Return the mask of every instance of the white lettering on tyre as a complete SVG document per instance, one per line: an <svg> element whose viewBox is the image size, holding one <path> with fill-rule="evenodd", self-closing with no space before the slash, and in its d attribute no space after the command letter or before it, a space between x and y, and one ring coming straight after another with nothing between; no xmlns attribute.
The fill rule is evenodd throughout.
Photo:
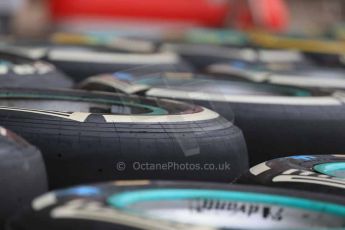
<svg viewBox="0 0 345 230"><path fill-rule="evenodd" d="M151 219L146 218L142 218L138 216L128 215L115 209L106 206L100 202L96 201L89 201L81 199L77 199L68 202L61 206L57 207L52 210L50 214L52 218L59 219L81 219L98 221L116 224L120 224L136 228L151 230L167 230L182 229L182 227L177 224L165 223L164 224L157 220L152 221ZM211 228L192 227L187 229L195 229L206 230Z"/></svg>
<svg viewBox="0 0 345 230"><path fill-rule="evenodd" d="M22 108L16 108L10 107L0 106L0 110L17 111L21 112L25 112L39 114L52 116L56 117L63 118L75 121L81 122L85 122L85 121L90 114L91 113L77 112L70 113L60 112L51 111L37 110L33 110Z"/></svg>
<svg viewBox="0 0 345 230"><path fill-rule="evenodd" d="M23 76L28 75L32 75L36 74L39 75L43 75L51 72L55 70L55 67L52 65L46 63L40 62L34 62L36 63L26 64L20 64L16 65L12 64L7 66L8 65L0 65L0 75L5 75L10 73L11 72L15 73L15 74Z"/></svg>
<svg viewBox="0 0 345 230"><path fill-rule="evenodd" d="M271 168L267 166L266 162L264 162L262 163L257 165L251 168L250 167L250 171L249 169L250 173L256 176L261 174L271 169Z"/></svg>
<svg viewBox="0 0 345 230"><path fill-rule="evenodd" d="M285 170L282 174L277 176L272 179L272 182L278 183L281 182L302 183L315 184L328 186L340 188L345 189L345 180L343 179L330 176L316 173L310 171L304 170L294 169Z"/></svg>

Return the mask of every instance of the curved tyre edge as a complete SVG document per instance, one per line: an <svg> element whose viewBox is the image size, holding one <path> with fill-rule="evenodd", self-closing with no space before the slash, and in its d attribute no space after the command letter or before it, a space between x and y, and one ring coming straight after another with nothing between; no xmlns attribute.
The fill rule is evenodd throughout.
<svg viewBox="0 0 345 230"><path fill-rule="evenodd" d="M4 51L0 51L0 83L1 87L13 87L36 88L72 88L74 82L68 77L58 70L53 65L43 61L27 58L23 56L12 54L9 52Z"/></svg>
<svg viewBox="0 0 345 230"><path fill-rule="evenodd" d="M193 78L189 75L179 77L176 74L172 76L146 78L134 76L129 83L123 81L119 78L104 76L90 78L89 82L85 81L83 87L87 89L139 93L160 98L167 98L180 100L210 108L232 122L242 130L245 137L250 155L250 164L254 165L267 160L291 155L295 153L307 154L312 153L316 155L331 152L339 155L345 151L343 140L345 136L345 113L344 98L342 94L316 93L307 89L281 86L263 86L263 92L253 90L253 94L236 94L239 90L232 86L237 85L252 85L259 87L258 83L231 82L230 86L226 86L227 81L221 81L224 85L214 84L212 79L209 85L197 85L196 82L205 82L203 78ZM219 92L207 91L212 87L219 86ZM224 94L224 87L228 89ZM179 81L186 82L181 85ZM88 82L90 89L86 86ZM232 88L235 93L231 93Z"/></svg>
<svg viewBox="0 0 345 230"><path fill-rule="evenodd" d="M12 132L4 128L0 127L0 185L1 189L0 194L1 203L0 210L0 225L2 226L7 218L23 206L29 204L33 198L47 191L47 178L44 163L40 151Z"/></svg>
<svg viewBox="0 0 345 230"><path fill-rule="evenodd" d="M302 190L327 194L333 194L343 196L345 189L344 175L345 165L345 155L298 155L289 157L274 159L257 165L253 167L245 174L237 180L238 183L262 185L272 187L277 187Z"/></svg>
<svg viewBox="0 0 345 230"><path fill-rule="evenodd" d="M164 71L191 71L194 69L176 54L169 52L158 52L146 54L144 53L137 53L119 52L109 49L102 49L76 45L74 46L55 45L41 46L34 45L30 46L16 45L5 49L7 53L18 54L27 57L48 62L53 64L62 71L71 77L75 81L79 81L93 75L119 71L124 70L142 68L147 68L157 72Z"/></svg>
<svg viewBox="0 0 345 230"><path fill-rule="evenodd" d="M52 229L67 230L77 227L82 229L163 229L165 222L172 222L177 225L199 225L217 229L222 229L226 228L257 229L258 223L263 229L290 228L340 228L344 226L345 206L344 200L339 197L295 191L289 191L262 187L186 182L116 181L110 183L81 186L49 193L35 199L32 203L31 207L24 210L11 220L9 224L11 230ZM140 217L146 220L138 224L129 218L121 218L125 214L129 215L134 219ZM151 224L148 228L147 223Z"/></svg>

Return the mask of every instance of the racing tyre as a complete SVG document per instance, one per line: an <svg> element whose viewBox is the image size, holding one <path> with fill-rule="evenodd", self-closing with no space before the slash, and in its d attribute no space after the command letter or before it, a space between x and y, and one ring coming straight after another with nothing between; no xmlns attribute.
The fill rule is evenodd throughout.
<svg viewBox="0 0 345 230"><path fill-rule="evenodd" d="M102 52L91 50L72 51L66 50L51 50L47 55L46 60L54 64L63 71L70 76L76 81L79 81L93 75L112 72L129 69L138 68L145 66L158 72L167 71L190 71L191 69L187 64L182 62L178 56L172 53L137 54L131 53L118 53Z"/></svg>
<svg viewBox="0 0 345 230"><path fill-rule="evenodd" d="M192 71L192 68L177 55L173 53L165 52L158 52L146 54L141 53L117 52L111 49L99 48L93 48L85 46L65 46L53 45L31 46L27 45L25 46L15 46L7 48L8 52L16 53L40 60L44 60L55 65L62 71L78 82L79 81L93 75L105 73L110 73L122 70L141 68L144 66L151 69L151 71L161 72L166 71Z"/></svg>
<svg viewBox="0 0 345 230"><path fill-rule="evenodd" d="M132 181L118 181L110 183L76 187L48 193L37 198L33 201L31 206L17 214L8 224L10 230L38 230L42 229L61 230L83 229L87 230L128 229L134 230L169 229L203 229L200 225L207 229L315 229L339 229L345 226L345 202L341 197L310 193L298 191L289 191L271 188L220 184L168 182Z"/></svg>
<svg viewBox="0 0 345 230"><path fill-rule="evenodd" d="M30 203L33 198L47 191L47 181L45 168L41 154L37 148L31 145L15 134L4 128L0 127L0 189L0 198L1 202L0 211L0 226L1 230L5 221L9 216L14 214L17 210Z"/></svg>
<svg viewBox="0 0 345 230"><path fill-rule="evenodd" d="M191 44L185 43L166 43L161 46L161 51L169 52L173 52L178 54L200 71L204 72L208 72L216 74L223 73L230 75L239 76L245 75L246 69L253 70L249 72L259 71L268 66L272 66L272 68L286 68L288 66L299 64L303 61L303 57L301 53L295 51L285 50L279 50L259 49L251 47L237 48L239 47L230 47L214 45ZM224 64L219 67L219 63L224 63ZM243 70L244 74L241 74Z"/></svg>
<svg viewBox="0 0 345 230"><path fill-rule="evenodd" d="M271 160L252 167L249 171L238 180L238 183L262 185L272 187L278 187L295 189L330 194L340 195L344 196L345 186L345 155L303 155L299 156L295 156Z"/></svg>
<svg viewBox="0 0 345 230"><path fill-rule="evenodd" d="M47 168L51 188L90 182L94 182L115 179L173 179L221 181L231 181L249 168L246 146L242 133L237 127L214 112L205 108L175 101L107 93L91 93L86 91L66 90L46 90L0 89L0 123L17 132L42 150Z"/></svg>
<svg viewBox="0 0 345 230"><path fill-rule="evenodd" d="M9 52L0 52L0 87L14 87L37 88L71 88L74 82L58 70L52 65L47 63L47 62L35 60L18 55L7 53Z"/></svg>
<svg viewBox="0 0 345 230"><path fill-rule="evenodd" d="M248 56L247 52L251 53L249 55L255 56L255 51L249 49L245 49L231 48L213 45L196 44L180 43L168 43L161 46L160 50L164 52L173 52L179 55L185 60L192 64L197 70L202 71L208 66L215 63L226 63L235 60L239 58L244 58L245 55Z"/></svg>
<svg viewBox="0 0 345 230"><path fill-rule="evenodd" d="M235 61L223 64L215 64L208 66L206 72L212 75L216 78L228 79L244 81L267 83L278 85L294 86L333 92L337 90L344 90L345 86L344 69L340 68L323 67L318 65L314 65L307 62L295 63L285 62L287 63L253 63L241 61Z"/></svg>
<svg viewBox="0 0 345 230"><path fill-rule="evenodd" d="M331 152L335 154L342 154L345 150L343 142L345 135L345 116L344 95L340 93L332 94L301 88L246 82L218 80L199 75L175 73L167 73L152 77L132 76L122 80L121 75L101 76L91 78L80 85L84 89L112 91L118 91L126 93L137 93L162 98L177 99L209 108L217 112L227 119L234 122L243 132L246 140L251 165L255 165L264 161L280 157L290 156L295 153L306 154L322 154L326 152Z"/></svg>

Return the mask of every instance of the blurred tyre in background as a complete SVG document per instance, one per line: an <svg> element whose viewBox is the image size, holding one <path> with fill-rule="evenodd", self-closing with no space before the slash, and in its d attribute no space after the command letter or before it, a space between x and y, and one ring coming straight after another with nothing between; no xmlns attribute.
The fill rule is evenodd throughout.
<svg viewBox="0 0 345 230"><path fill-rule="evenodd" d="M266 55L266 58L262 57L261 59L251 61L241 60L233 60L227 63L219 63L208 66L206 72L217 77L224 79L228 78L237 80L268 83L282 85L303 87L332 92L336 90L341 90L345 88L345 69L318 66L305 59L299 52L277 51L271 51L271 57L268 57L269 53L267 50L266 54L262 52L262 55Z"/></svg>
<svg viewBox="0 0 345 230"><path fill-rule="evenodd" d="M126 48L108 47L85 45L48 44L33 43L23 44L14 45L8 45L6 48L7 52L18 54L38 60L43 60L53 64L62 71L71 77L75 81L80 81L92 75L136 68L145 66L154 69L157 71L192 71L193 69L189 64L184 61L177 55L173 53L163 52L151 52L147 53L139 52L134 52Z"/></svg>
<svg viewBox="0 0 345 230"><path fill-rule="evenodd" d="M55 66L44 61L35 60L18 55L9 53L5 51L0 51L0 87L12 87L35 88L72 88L74 82L61 72L54 67Z"/></svg>

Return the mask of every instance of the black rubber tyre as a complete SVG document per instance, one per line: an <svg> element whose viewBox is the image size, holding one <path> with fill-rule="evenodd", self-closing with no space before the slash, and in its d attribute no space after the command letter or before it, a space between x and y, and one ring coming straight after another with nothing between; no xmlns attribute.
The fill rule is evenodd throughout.
<svg viewBox="0 0 345 230"><path fill-rule="evenodd" d="M262 185L272 187L278 187L303 190L328 194L340 195L344 196L345 187L344 174L343 172L345 168L345 155L302 155L300 156L295 156L267 161L253 167L244 175L238 180L238 183Z"/></svg>
<svg viewBox="0 0 345 230"><path fill-rule="evenodd" d="M109 51L129 53L153 53L157 51L158 44L154 41L149 39L130 37L122 37L92 34L88 35L84 35L75 33L61 33L57 32L52 35L50 39L50 45L63 46L61 45L78 46L84 46L89 48L104 49L105 51ZM28 43L26 40L26 44Z"/></svg>
<svg viewBox="0 0 345 230"><path fill-rule="evenodd" d="M329 67L345 67L342 55L334 54L313 53L311 53L305 52L304 55L316 65L319 65Z"/></svg>
<svg viewBox="0 0 345 230"><path fill-rule="evenodd" d="M213 69L208 67L218 63L224 63L228 65L241 68L244 64L248 64L245 68L250 69L259 70L266 65L274 64L274 67L281 66L286 68L287 65L295 65L306 64L302 54L296 51L284 50L278 50L260 49L252 47L243 48L233 47L228 47L213 45L190 44L186 43L168 43L162 45L160 49L162 51L174 52L178 54L183 58L190 63L197 69L202 72ZM255 68L259 65L260 68Z"/></svg>
<svg viewBox="0 0 345 230"><path fill-rule="evenodd" d="M326 152L333 152L338 155L345 151L343 140L345 136L345 106L341 99L316 97L308 99L303 104L303 99L296 98L292 104L276 103L249 103L233 102L229 103L233 110L235 115L235 123L244 133L250 154L250 161L252 165L271 159L299 154L322 154Z"/></svg>
<svg viewBox="0 0 345 230"><path fill-rule="evenodd" d="M129 69L138 68L145 66L149 68L154 69L158 72L161 71L190 71L191 69L187 64L183 63L176 54L168 53L145 54L119 53L100 52L89 50L78 52L72 50L68 51L51 50L44 59L54 64L63 71L72 77L75 81L79 81L93 75L112 72Z"/></svg>
<svg viewBox="0 0 345 230"><path fill-rule="evenodd" d="M149 91L147 95L182 100L210 108L226 118L229 113L229 109L233 110L234 124L242 130L247 143L250 161L250 165L254 165L266 160L293 155L296 153L305 154L322 154L326 152L333 152L337 154L342 154L345 150L343 143L345 136L345 107L342 99L327 97L316 97L304 98L292 97L288 98L275 96L269 97L245 97L244 101L236 97L232 98L228 97L223 100L213 100L209 98L188 98L191 94L184 98L180 91L174 92L175 91L166 92L154 89ZM166 93L171 93L175 95L171 97Z"/></svg>
<svg viewBox="0 0 345 230"><path fill-rule="evenodd" d="M74 82L58 70L52 65L47 63L47 62L35 60L21 56L0 51L0 87L14 87L37 88L72 88Z"/></svg>
<svg viewBox="0 0 345 230"><path fill-rule="evenodd" d="M185 60L192 64L194 68L200 71L204 70L208 66L215 63L226 63L232 60L235 60L244 56L243 50L236 48L229 48L220 46L210 45L193 44L183 43L169 43L161 45L160 50L164 52L173 52L179 55ZM248 52L253 52L252 56L256 54L252 49Z"/></svg>
<svg viewBox="0 0 345 230"><path fill-rule="evenodd" d="M328 152L339 154L345 152L343 141L345 134L345 107L343 101L344 96L340 94L332 96L330 95L298 88L261 84L257 83L207 80L189 75L181 76L175 74L151 78L134 77L130 84L114 78L116 76L94 78L89 81L91 89L114 91L119 90L125 92L122 88L127 88L134 92L132 89L143 89L139 86L146 86L146 91L140 93L150 96L178 99L210 108L236 124L243 132L247 143L251 166L270 159L288 156L296 153L305 154L321 154ZM83 87L88 88L85 80Z"/></svg>
<svg viewBox="0 0 345 230"><path fill-rule="evenodd" d="M139 53L115 52L114 50L102 48L93 48L85 46L57 46L59 45L49 46L23 46L11 47L6 50L9 52L16 53L49 62L53 64L76 81L78 82L93 75L105 73L110 73L118 71L145 67L159 72L168 71L193 71L192 67L181 59L179 56L173 53L161 52L147 54Z"/></svg>
<svg viewBox="0 0 345 230"><path fill-rule="evenodd" d="M163 100L118 94L104 93L92 93L85 91L68 91L7 89L0 89L0 124L4 125L17 132L41 149L46 163L51 188L90 182L94 182L115 179L172 179L230 181L248 169L248 159L246 145L241 131L230 122L221 117L216 113L208 109L175 101ZM151 164L169 164L156 171ZM208 164L214 164L213 171L207 170Z"/></svg>
<svg viewBox="0 0 345 230"><path fill-rule="evenodd" d="M41 154L37 148L29 144L21 138L7 129L0 127L0 189L0 198L1 202L0 209L0 228L3 229L3 225L6 219L25 205L29 205L32 199L41 194L47 192L47 180L45 168Z"/></svg>
<svg viewBox="0 0 345 230"><path fill-rule="evenodd" d="M117 181L110 183L76 187L48 193L35 199L30 206L11 219L8 225L8 230L39 230L43 229L62 230L83 229L88 230L127 229L135 230L174 229L203 229L202 225L208 229L327 229L342 229L345 225L345 202L342 197L288 190L277 189L262 187L186 182Z"/></svg>

